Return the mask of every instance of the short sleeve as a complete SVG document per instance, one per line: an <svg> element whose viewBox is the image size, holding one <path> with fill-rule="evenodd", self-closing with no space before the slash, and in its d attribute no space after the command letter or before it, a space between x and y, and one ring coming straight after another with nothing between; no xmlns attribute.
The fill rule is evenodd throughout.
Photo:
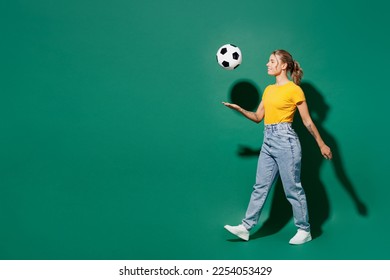
<svg viewBox="0 0 390 280"><path fill-rule="evenodd" d="M295 86L295 88L292 95L292 99L294 104L297 104L301 102L306 100L305 95L303 91L300 86Z"/></svg>

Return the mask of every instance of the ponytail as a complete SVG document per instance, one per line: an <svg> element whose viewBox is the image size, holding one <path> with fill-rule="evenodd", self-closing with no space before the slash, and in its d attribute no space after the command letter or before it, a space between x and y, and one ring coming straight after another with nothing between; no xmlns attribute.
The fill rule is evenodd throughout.
<svg viewBox="0 0 390 280"><path fill-rule="evenodd" d="M292 80L293 79L294 84L300 85L301 80L303 76L303 69L301 68L299 63L295 60L293 60L292 69L290 71Z"/></svg>
<svg viewBox="0 0 390 280"><path fill-rule="evenodd" d="M303 76L303 70L300 66L300 65L297 61L293 59L290 53L284 50L276 50L271 54L278 55L281 60L283 63L287 63L287 72L290 72L291 77L294 83L298 85L299 85Z"/></svg>

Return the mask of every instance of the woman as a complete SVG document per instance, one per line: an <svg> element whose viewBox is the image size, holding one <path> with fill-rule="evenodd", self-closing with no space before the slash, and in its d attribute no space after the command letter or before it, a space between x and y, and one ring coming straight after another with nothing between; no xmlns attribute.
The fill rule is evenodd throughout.
<svg viewBox="0 0 390 280"><path fill-rule="evenodd" d="M260 104L256 112L245 111L240 105L223 102L224 105L239 112L250 120L259 123L264 119L264 139L258 161L256 180L245 216L240 225L236 226L225 225L225 229L244 240L249 241L249 231L256 225L270 189L276 178L280 175L286 197L292 206L294 222L298 230L288 243L296 245L305 243L311 240L310 228L306 197L300 178L301 168L301 146L297 135L292 127L293 118L297 108L305 126L315 139L323 156L327 159L332 159L331 149L325 144L310 116L304 93L299 85L304 72L298 62L293 59L290 53L284 50L276 50L271 54L267 64L268 74L275 77L276 83L266 87ZM289 79L289 73L292 80Z"/></svg>

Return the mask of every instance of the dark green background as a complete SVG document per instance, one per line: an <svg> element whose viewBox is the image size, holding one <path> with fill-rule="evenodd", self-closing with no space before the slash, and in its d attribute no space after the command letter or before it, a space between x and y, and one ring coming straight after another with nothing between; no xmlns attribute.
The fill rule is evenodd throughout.
<svg viewBox="0 0 390 280"><path fill-rule="evenodd" d="M0 8L0 259L389 259L390 250L388 145L389 141L388 106L390 99L387 84L389 62L388 11L385 0L363 1L221 1L199 0L195 1L67 0L1 1ZM314 240L303 246L289 246L288 241L295 232L290 210L278 183L270 197L250 242L240 242L226 232L222 225L239 223L246 209L255 176L257 153L262 141L263 124L257 125L221 105L221 101L235 101L250 109L256 106L264 89L273 79L267 76L265 65L271 52L279 47L289 50L304 69L303 87L314 119L324 138L334 151L335 158L331 163L323 160L313 139L297 119L296 127L304 147L303 180L308 196ZM234 43L242 49L243 64L235 71L225 71L216 64L215 52L224 43Z"/></svg>

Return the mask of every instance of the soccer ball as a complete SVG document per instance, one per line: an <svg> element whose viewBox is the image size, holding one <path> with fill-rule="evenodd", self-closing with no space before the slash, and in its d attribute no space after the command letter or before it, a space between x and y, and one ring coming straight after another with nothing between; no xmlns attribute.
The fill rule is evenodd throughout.
<svg viewBox="0 0 390 280"><path fill-rule="evenodd" d="M232 44L225 44L219 48L216 54L217 61L220 66L227 70L233 70L237 68L241 63L242 61L242 57L241 50L236 46Z"/></svg>

